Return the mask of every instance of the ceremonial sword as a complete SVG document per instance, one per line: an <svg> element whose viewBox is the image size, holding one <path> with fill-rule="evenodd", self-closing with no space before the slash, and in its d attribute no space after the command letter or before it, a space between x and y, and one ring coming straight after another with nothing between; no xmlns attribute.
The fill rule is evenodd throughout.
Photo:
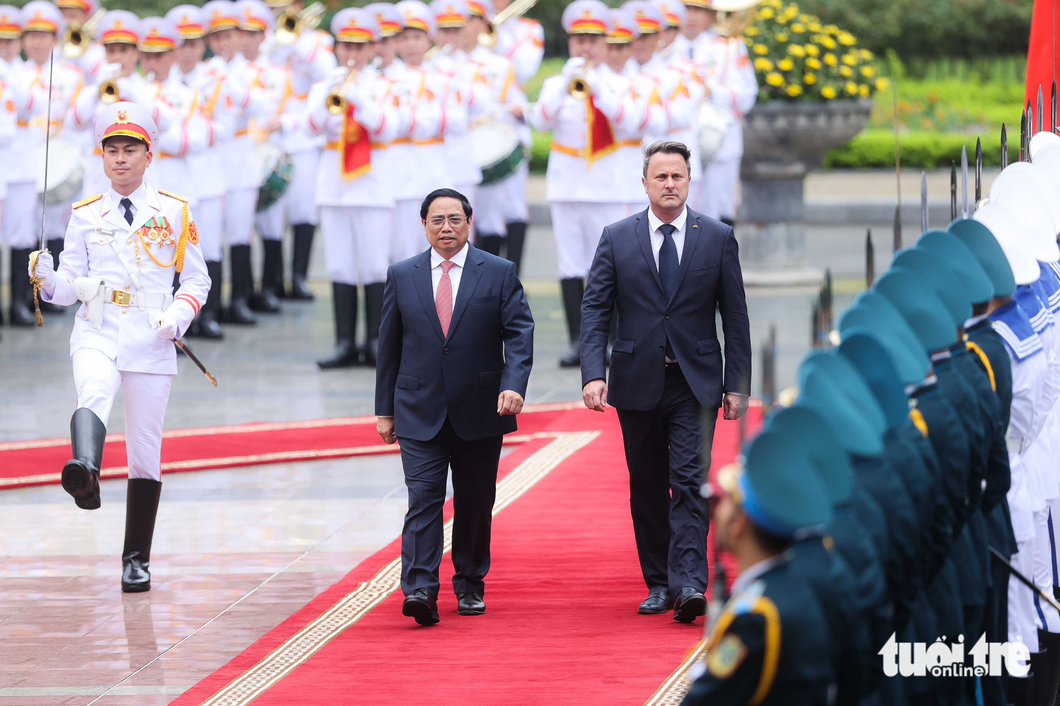
<svg viewBox="0 0 1060 706"><path fill-rule="evenodd" d="M993 547L990 545L989 550L993 559L1005 567L1012 575L1029 588L1039 597L1043 599L1060 612L1060 603L1055 598L1044 591L1013 567L1011 563Z"/></svg>
<svg viewBox="0 0 1060 706"><path fill-rule="evenodd" d="M216 379L199 360L191 351L181 339L173 339L174 344L198 367L211 382L215 388L219 385Z"/></svg>
<svg viewBox="0 0 1060 706"><path fill-rule="evenodd" d="M49 78L47 107L44 177L42 196L42 213L39 249L30 255L31 274L30 281L33 287L35 314L37 327L43 327L43 320L39 303L39 293L44 281L36 275L36 265L40 254L48 251L45 247L45 234L48 176L48 170L50 154L51 121L52 107L54 57L55 51L53 46L49 60Z"/></svg>

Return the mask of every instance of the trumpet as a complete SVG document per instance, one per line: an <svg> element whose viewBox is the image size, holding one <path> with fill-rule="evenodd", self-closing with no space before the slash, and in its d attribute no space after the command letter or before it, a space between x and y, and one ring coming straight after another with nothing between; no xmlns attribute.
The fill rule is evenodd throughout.
<svg viewBox="0 0 1060 706"><path fill-rule="evenodd" d="M120 101L121 99L119 87L116 79L104 80L99 85L99 98L103 103L108 105Z"/></svg>
<svg viewBox="0 0 1060 706"><path fill-rule="evenodd" d="M478 43L487 48L493 48L497 43L499 39L499 26L510 19L521 16L532 8L536 4L537 0L515 0L508 7L498 12L491 18L487 22L489 27L488 31L480 34L478 38Z"/></svg>
<svg viewBox="0 0 1060 706"><path fill-rule="evenodd" d="M334 115L342 115L346 113L348 108L348 100L344 95L349 86L355 82L360 70L350 67L349 71L341 84L333 91L328 94L325 99L325 104L328 112ZM381 63L379 56L372 59L369 65L377 68Z"/></svg>
<svg viewBox="0 0 1060 706"><path fill-rule="evenodd" d="M71 22L64 32L62 42L62 53L63 57L70 60L77 59L84 55L90 44L92 35L107 11L101 8L82 24Z"/></svg>
<svg viewBox="0 0 1060 706"><path fill-rule="evenodd" d="M574 98L578 100L583 100L590 97L591 93L585 76L580 76L572 79L568 86L568 93Z"/></svg>
<svg viewBox="0 0 1060 706"><path fill-rule="evenodd" d="M449 44L443 45L445 46L433 45L424 55L424 61L428 61L448 55L453 49L453 45Z"/></svg>
<svg viewBox="0 0 1060 706"><path fill-rule="evenodd" d="M328 9L324 3L315 2L299 12L289 7L281 11L277 17L275 36L276 43L282 46L288 46L294 44L303 32L318 28Z"/></svg>

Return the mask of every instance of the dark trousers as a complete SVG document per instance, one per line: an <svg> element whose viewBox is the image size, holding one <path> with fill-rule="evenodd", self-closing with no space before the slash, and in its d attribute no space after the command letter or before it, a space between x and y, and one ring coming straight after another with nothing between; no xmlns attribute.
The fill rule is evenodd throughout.
<svg viewBox="0 0 1060 706"><path fill-rule="evenodd" d="M469 441L458 437L447 418L438 434L428 442L399 437L409 508L405 517L402 535L402 589L405 596L418 589L427 589L436 597L440 590L439 571L443 549L443 507L445 500L448 469L453 468L454 514L452 540L452 558L455 570L453 585L456 594L471 593L484 594L484 579L490 567L491 527L502 436Z"/></svg>
<svg viewBox="0 0 1060 706"><path fill-rule="evenodd" d="M644 579L649 588L666 585L675 594L687 586L705 593L709 580L706 544L709 522L707 506L700 493L704 465L709 468L716 415L708 415L709 421L701 420L701 407L678 366L668 364L663 395L657 408L647 411L618 410L630 480L630 504L638 553Z"/></svg>

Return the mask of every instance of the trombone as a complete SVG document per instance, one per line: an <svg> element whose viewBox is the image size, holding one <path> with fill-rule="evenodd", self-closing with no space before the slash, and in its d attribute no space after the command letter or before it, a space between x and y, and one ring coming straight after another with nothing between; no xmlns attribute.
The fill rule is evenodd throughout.
<svg viewBox="0 0 1060 706"><path fill-rule="evenodd" d="M487 21L488 25L488 31L480 34L478 38L478 43L487 48L493 48L497 43L499 39L499 26L510 19L521 16L532 8L536 4L537 0L515 0L509 6L498 12L491 18Z"/></svg>
<svg viewBox="0 0 1060 706"><path fill-rule="evenodd" d="M97 11L82 24L71 22L67 27L63 35L62 44L62 56L69 60L77 59L83 56L89 47L93 33L107 11L101 8Z"/></svg>
<svg viewBox="0 0 1060 706"><path fill-rule="evenodd" d="M304 31L317 29L328 10L327 6L320 2L314 2L299 12L289 7L282 10L277 17L275 36L276 43L282 46L288 46L294 44Z"/></svg>

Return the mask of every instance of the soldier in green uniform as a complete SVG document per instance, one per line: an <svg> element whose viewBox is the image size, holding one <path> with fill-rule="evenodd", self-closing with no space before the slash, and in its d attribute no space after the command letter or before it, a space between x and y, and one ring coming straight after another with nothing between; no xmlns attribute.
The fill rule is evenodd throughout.
<svg viewBox="0 0 1060 706"><path fill-rule="evenodd" d="M697 678L683 703L690 705L824 706L829 703L835 677L829 655L823 612L810 587L792 568L788 550L801 532L820 532L831 518L830 498L812 459L804 453L792 453L796 440L787 434L769 430L759 435L747 449L745 469L729 466L718 475L723 492L712 515L718 546L733 553L741 570L731 597L709 636L703 673Z"/></svg>

